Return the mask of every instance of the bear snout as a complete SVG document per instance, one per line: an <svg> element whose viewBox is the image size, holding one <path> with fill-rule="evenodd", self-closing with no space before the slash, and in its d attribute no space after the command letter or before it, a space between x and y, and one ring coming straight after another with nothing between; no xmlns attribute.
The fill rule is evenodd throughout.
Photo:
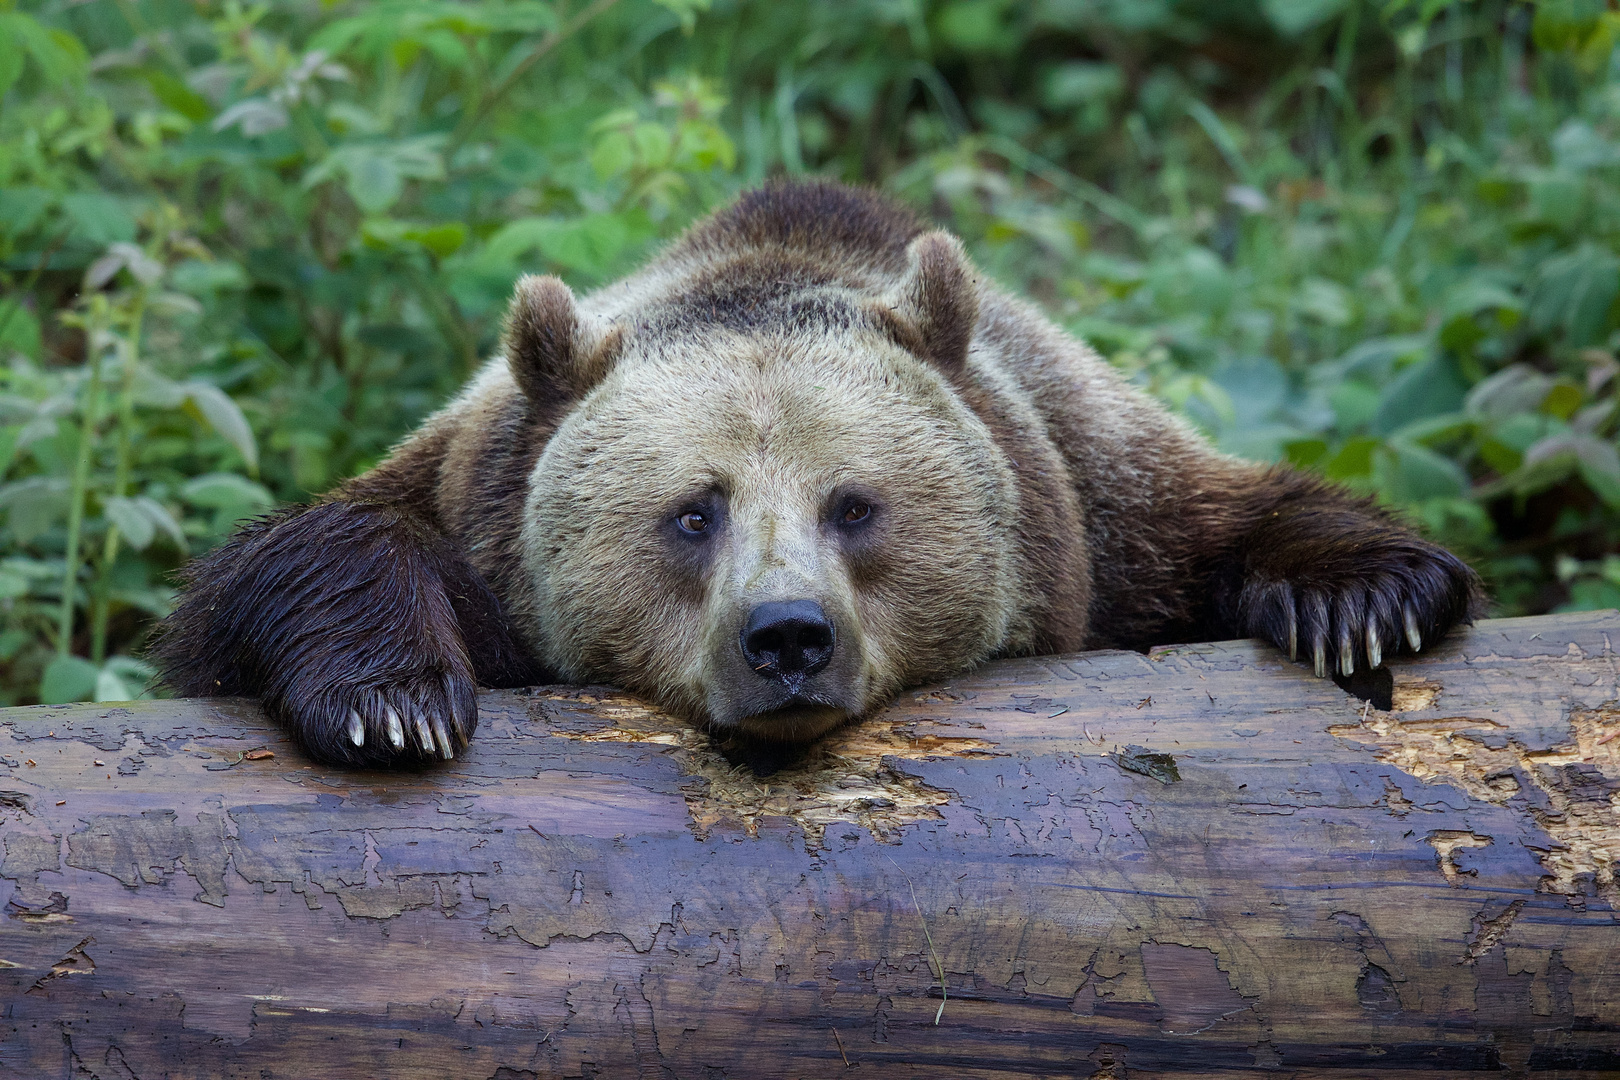
<svg viewBox="0 0 1620 1080"><path fill-rule="evenodd" d="M788 602L769 602L758 605L751 612L740 634L740 648L749 667L759 676L781 682L791 695L797 695L805 680L824 670L833 658L835 647L835 627L818 602L807 598Z"/></svg>

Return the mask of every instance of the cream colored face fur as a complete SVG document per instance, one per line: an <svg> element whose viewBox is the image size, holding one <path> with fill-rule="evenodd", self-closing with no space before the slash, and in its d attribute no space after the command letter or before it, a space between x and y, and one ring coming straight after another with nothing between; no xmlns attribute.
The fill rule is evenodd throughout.
<svg viewBox="0 0 1620 1080"><path fill-rule="evenodd" d="M1002 643L1017 605L1016 498L1012 472L989 432L933 368L872 330L813 327L735 332L709 327L630 338L612 370L557 429L531 476L522 547L534 591L528 629L545 662L567 680L615 682L703 721L763 737L806 739L891 698L896 691L979 663ZM806 599L817 601L836 628L833 660L796 695L746 663L740 642L743 624L758 604ZM676 519L696 506L710 522L700 537L683 532ZM841 523L851 498L867 502L871 515L856 529Z"/></svg>

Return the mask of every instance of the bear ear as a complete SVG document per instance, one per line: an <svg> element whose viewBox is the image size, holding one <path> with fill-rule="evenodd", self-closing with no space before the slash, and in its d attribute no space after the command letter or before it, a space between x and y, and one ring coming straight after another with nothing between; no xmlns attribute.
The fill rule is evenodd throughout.
<svg viewBox="0 0 1620 1080"><path fill-rule="evenodd" d="M554 276L527 275L518 281L506 321L503 349L514 380L533 406L546 407L580 398L605 377L622 343L622 329L581 314L569 286Z"/></svg>
<svg viewBox="0 0 1620 1080"><path fill-rule="evenodd" d="M908 271L890 298L894 313L916 338L904 343L951 373L963 366L978 315L977 277L959 240L944 231L932 231L917 237L907 246Z"/></svg>

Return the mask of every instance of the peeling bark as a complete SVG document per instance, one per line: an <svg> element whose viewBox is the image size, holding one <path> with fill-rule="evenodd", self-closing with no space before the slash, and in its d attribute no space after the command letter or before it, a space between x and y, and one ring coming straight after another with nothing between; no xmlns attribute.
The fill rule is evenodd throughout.
<svg viewBox="0 0 1620 1080"><path fill-rule="evenodd" d="M1391 664L1386 712L1251 642L1008 661L920 692L761 777L749 757L611 690L553 687L482 695L480 733L463 761L413 774L341 773L308 763L247 701L188 701L0 710L0 1077L824 1077L855 1068L895 1077L1403 1076L1483 1073L1620 1076L1620 689L1620 615L1601 613L1485 622L1419 660Z"/></svg>

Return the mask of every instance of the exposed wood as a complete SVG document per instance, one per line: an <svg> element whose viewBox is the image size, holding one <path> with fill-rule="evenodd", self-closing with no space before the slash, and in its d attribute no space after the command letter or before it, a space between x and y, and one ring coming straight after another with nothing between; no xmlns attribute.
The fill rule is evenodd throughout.
<svg viewBox="0 0 1620 1080"><path fill-rule="evenodd" d="M1608 613L1485 622L1419 661L1393 664L1392 711L1379 710L1251 642L1004 662L904 700L766 779L727 760L706 737L609 691L554 688L483 695L481 729L465 760L414 775L346 774L311 766L249 703L190 701L1 711L0 1074L6 1077L800 1077L1253 1076L1620 1075L1620 657L1620 616Z"/></svg>

